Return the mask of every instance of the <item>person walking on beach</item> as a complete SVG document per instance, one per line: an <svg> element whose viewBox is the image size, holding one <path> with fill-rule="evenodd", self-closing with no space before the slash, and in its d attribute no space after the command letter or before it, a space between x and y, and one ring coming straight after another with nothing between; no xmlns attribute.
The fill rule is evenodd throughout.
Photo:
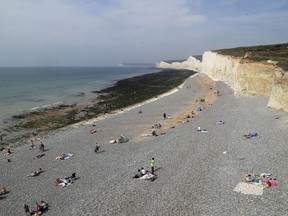
<svg viewBox="0 0 288 216"><path fill-rule="evenodd" d="M166 113L163 114L164 119L166 119Z"/></svg>
<svg viewBox="0 0 288 216"><path fill-rule="evenodd" d="M154 170L155 162L154 158L151 158L150 163L151 173L154 174Z"/></svg>
<svg viewBox="0 0 288 216"><path fill-rule="evenodd" d="M33 140L30 140L31 144L30 147L32 148L29 150L34 149L34 144Z"/></svg>
<svg viewBox="0 0 288 216"><path fill-rule="evenodd" d="M97 142L96 145L94 149L94 152L97 153L99 151L100 147L100 146Z"/></svg>

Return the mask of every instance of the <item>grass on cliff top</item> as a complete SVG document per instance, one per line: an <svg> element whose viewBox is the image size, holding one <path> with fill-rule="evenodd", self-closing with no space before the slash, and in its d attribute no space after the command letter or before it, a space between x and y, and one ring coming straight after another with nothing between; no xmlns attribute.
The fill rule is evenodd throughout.
<svg viewBox="0 0 288 216"><path fill-rule="evenodd" d="M223 55L230 55L236 57L244 57L247 59L254 61L265 61L269 60L276 61L278 62L277 66L281 67L283 70L288 71L288 42L283 44L265 45L255 46L241 47L226 49L217 50L213 50L213 51Z"/></svg>

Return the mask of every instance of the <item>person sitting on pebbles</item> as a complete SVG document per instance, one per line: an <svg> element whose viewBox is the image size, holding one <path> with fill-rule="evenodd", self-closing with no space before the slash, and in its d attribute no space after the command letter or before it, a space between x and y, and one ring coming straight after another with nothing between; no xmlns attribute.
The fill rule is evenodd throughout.
<svg viewBox="0 0 288 216"><path fill-rule="evenodd" d="M45 147L43 143L41 141L40 147L39 145L39 150L43 152L45 151Z"/></svg>
<svg viewBox="0 0 288 216"><path fill-rule="evenodd" d="M8 193L7 189L4 187L3 186L0 190L0 195L4 195L4 194Z"/></svg>

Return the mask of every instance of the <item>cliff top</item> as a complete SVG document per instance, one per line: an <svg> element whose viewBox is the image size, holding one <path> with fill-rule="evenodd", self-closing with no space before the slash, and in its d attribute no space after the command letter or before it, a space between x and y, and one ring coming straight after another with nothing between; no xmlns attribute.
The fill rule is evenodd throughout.
<svg viewBox="0 0 288 216"><path fill-rule="evenodd" d="M266 60L278 61L277 66L282 68L284 71L288 71L288 42L283 44L266 45L254 46L240 47L234 48L217 50L213 50L213 52L216 52L223 55L230 55L236 57L240 57L248 59L254 61L268 61Z"/></svg>

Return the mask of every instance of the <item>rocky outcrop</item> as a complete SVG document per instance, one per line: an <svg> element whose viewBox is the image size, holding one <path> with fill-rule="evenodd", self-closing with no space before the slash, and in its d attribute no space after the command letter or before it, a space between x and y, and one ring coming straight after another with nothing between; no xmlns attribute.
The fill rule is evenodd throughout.
<svg viewBox="0 0 288 216"><path fill-rule="evenodd" d="M180 62L175 62L169 63L162 61L161 62L156 64L156 67L163 68L183 69L184 69L196 71L200 71L201 69L201 62L194 57L192 56L190 56L186 61Z"/></svg>
<svg viewBox="0 0 288 216"><path fill-rule="evenodd" d="M168 67L178 69L181 67L187 69L192 69L198 72L205 73L214 80L222 81L229 85L234 91L234 95L245 96L265 96L269 97L268 107L284 110L284 111L288 112L288 73L276 66L276 62L272 61L262 62L257 62L242 58L238 58L226 55L222 55L215 52L208 51L203 54L202 61L199 65L198 61L194 66L194 61L189 60L191 56L187 61L180 63L175 62L170 64L159 63L159 67L163 66L166 68Z"/></svg>

